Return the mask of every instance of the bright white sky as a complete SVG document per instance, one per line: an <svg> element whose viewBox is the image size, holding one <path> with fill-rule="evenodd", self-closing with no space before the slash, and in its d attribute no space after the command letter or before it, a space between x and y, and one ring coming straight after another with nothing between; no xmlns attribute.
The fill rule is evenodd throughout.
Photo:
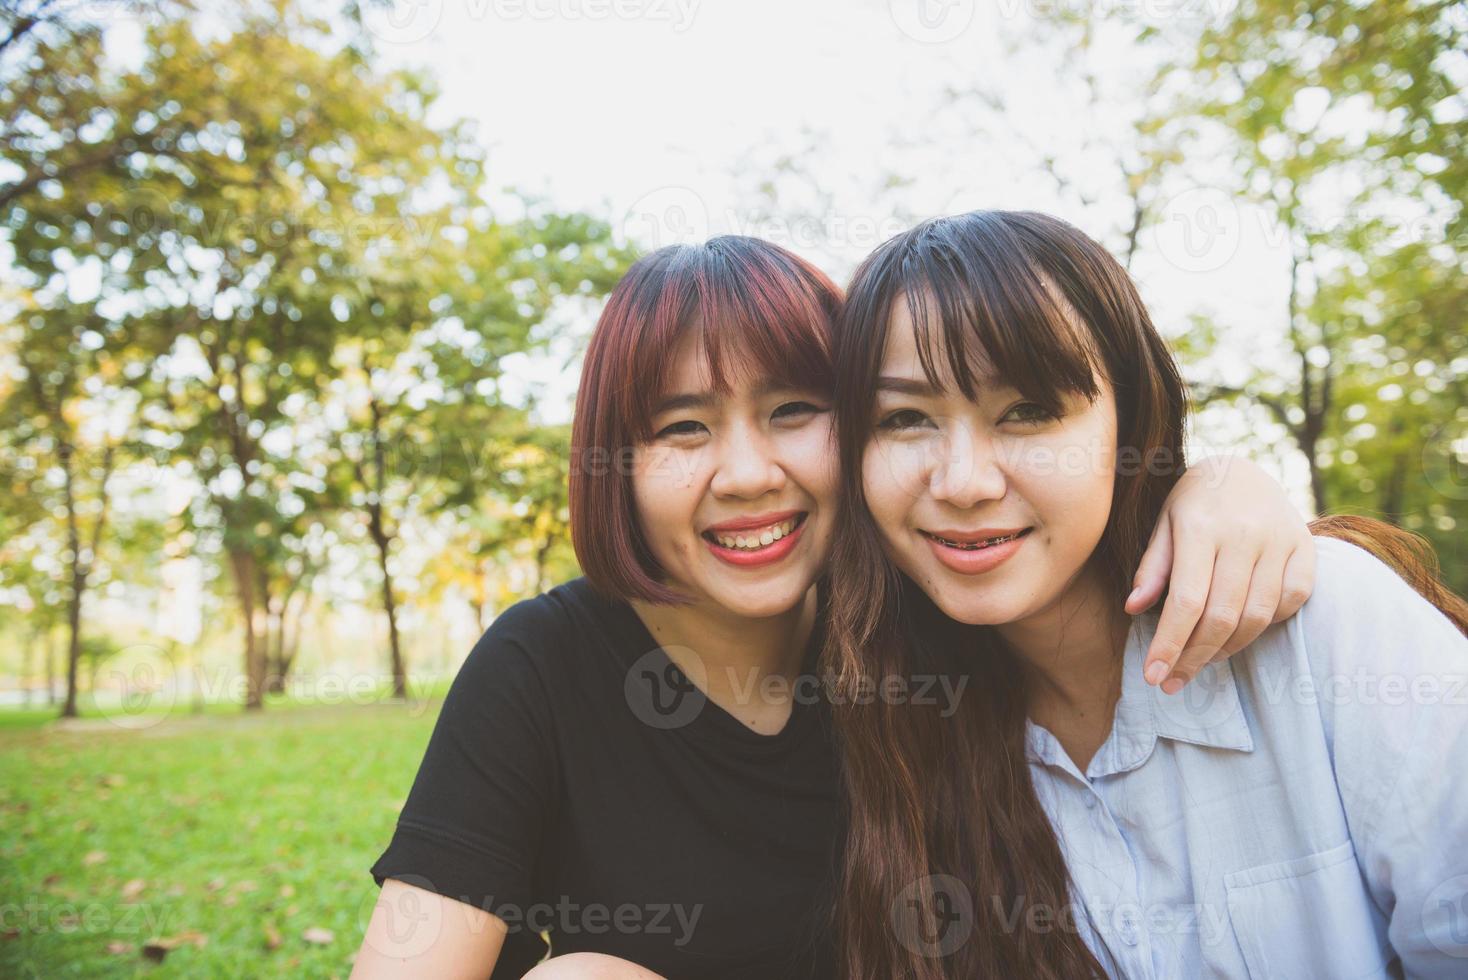
<svg viewBox="0 0 1468 980"><path fill-rule="evenodd" d="M1115 47L1100 60L1103 88L1117 96L1113 118L1086 106L1077 81L1034 54L1008 55L1002 38L1036 38L1029 14L1049 0L449 0L400 0L370 20L384 56L394 63L429 67L441 82L443 115L475 119L490 150L492 184L542 195L560 207L586 208L612 217L624 234L650 245L726 232L759 234L791 246L843 279L863 254L917 217L981 207L1025 207L1056 212L1107 242L1120 222L1115 170L1077 145L1082 131L1124 144L1133 93L1142 91L1133 51ZM1278 335L1286 288L1284 244L1258 213L1238 209L1200 173L1201 191L1179 183L1174 210L1145 241L1134 270L1164 329L1207 309L1242 327ZM1113 0L1181 32L1229 0ZM576 375L555 360L540 360L524 368L546 387L545 416L567 418ZM1055 153L1097 201L1088 207L1062 195L1036 165L1039 153ZM944 92L977 86L998 95L1007 108L999 114L944 106ZM785 154L808 176L783 180L773 214L757 189ZM879 182L894 170L909 183L884 192Z"/></svg>
<svg viewBox="0 0 1468 980"><path fill-rule="evenodd" d="M732 232L774 239L822 265L841 282L874 246L922 217L983 207L1030 208L1058 214L1115 248L1127 213L1112 148L1130 145L1131 120L1146 89L1147 63L1116 12L1138 15L1184 44L1203 19L1228 11L1235 0L395 0L367 16L379 53L388 65L428 69L441 86L438 120L473 119L489 152L491 200L510 190L537 195L556 208L588 210L612 220L620 235L649 247ZM1160 217L1143 237L1133 271L1163 333L1181 333L1193 313L1209 313L1228 328L1229 350L1212 362L1239 381L1248 359L1280 357L1289 260L1282 235L1267 217L1219 189L1229 180L1205 150L1164 192ZM508 397L536 392L540 416L551 423L569 420L583 340L596 310L572 311L572 328L549 356L514 355L501 388ZM1105 98L1100 108L1086 100L1079 67L1061 65L1032 17L1077 5L1105 13L1092 67ZM112 53L134 62L143 52L138 24L113 20ZM1220 448L1245 439L1249 422L1236 418L1204 435ZM1303 460L1281 460L1276 468L1306 504ZM1062 193L1038 163L1049 155L1082 193ZM989 94L998 108L948 96L977 89ZM790 161L796 173L780 176L780 161ZM333 11L339 0L308 0Z"/></svg>

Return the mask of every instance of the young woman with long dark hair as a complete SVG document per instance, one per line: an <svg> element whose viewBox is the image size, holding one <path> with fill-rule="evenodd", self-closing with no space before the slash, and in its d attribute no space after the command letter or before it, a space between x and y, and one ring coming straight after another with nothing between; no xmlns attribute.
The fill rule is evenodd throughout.
<svg viewBox="0 0 1468 980"><path fill-rule="evenodd" d="M1405 532L1363 519L1329 519L1318 530L1355 542L1319 540L1320 582L1299 613L1255 639L1251 655L1208 666L1183 696L1169 699L1138 676L1157 618L1123 611L1131 575L1165 499L1184 472L1185 385L1125 270L1095 242L1062 221L1034 213L980 212L930 221L882 245L855 274L835 346L843 494L831 565L828 661L845 691L873 677L951 673L971 680L957 711L833 699L850 811L839 904L844 975L861 980L955 978L1463 976L1468 969L1468 825L1467 606L1438 582Z"/></svg>
<svg viewBox="0 0 1468 980"><path fill-rule="evenodd" d="M391 842L371 871L383 890L354 967L353 976L520 977L551 947L555 954L535 974L751 978L830 976L837 971L829 924L841 809L838 768L814 666L822 641L821 576L836 514L836 448L831 428L831 331L842 297L828 277L769 242L728 237L657 252L634 265L611 296L586 353L574 423L570 494L573 542L585 576L507 609L476 645L451 687ZM1155 602L1174 563L1194 589L1234 608L1170 610L1171 634L1155 651L1162 671L1186 676L1217 650L1238 647L1274 614L1291 612L1309 589L1314 549L1279 487L1246 466L1179 486L1138 577L1134 607Z"/></svg>

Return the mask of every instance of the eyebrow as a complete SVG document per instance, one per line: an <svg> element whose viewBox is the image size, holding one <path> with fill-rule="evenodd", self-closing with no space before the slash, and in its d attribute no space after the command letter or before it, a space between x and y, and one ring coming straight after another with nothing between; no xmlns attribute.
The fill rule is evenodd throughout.
<svg viewBox="0 0 1468 980"><path fill-rule="evenodd" d="M687 409L705 409L713 405L717 396L711 391L700 392L681 392L669 395L658 401L651 414L655 416L673 411ZM773 393L786 391L793 392L805 390L782 381L772 380L761 383L754 391L755 397L762 397Z"/></svg>
<svg viewBox="0 0 1468 980"><path fill-rule="evenodd" d="M939 390L926 380L920 380L890 376L879 376L876 381L875 389L879 392L885 391L918 397L930 397L939 394Z"/></svg>
<svg viewBox="0 0 1468 980"><path fill-rule="evenodd" d="M887 392L915 397L924 397L937 398L947 393L948 389L934 386L928 380L883 375L876 379L874 390L878 393ZM991 373L986 372L975 376L974 381L978 390L1006 388L1007 384Z"/></svg>

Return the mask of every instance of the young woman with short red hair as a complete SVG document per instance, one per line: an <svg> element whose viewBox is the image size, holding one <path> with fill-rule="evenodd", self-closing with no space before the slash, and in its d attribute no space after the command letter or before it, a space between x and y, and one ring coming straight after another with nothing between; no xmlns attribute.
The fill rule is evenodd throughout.
<svg viewBox="0 0 1468 980"><path fill-rule="evenodd" d="M571 502L574 545L586 575L512 607L497 618L466 660L446 700L391 843L371 871L383 889L354 968L353 976L515 977L553 951L535 975L750 978L835 976L838 962L829 925L841 822L840 780L823 687L814 678L825 625L820 580L835 527L838 463L832 421L831 332L842 298L829 278L785 250L753 238L726 237L656 252L635 265L610 296L587 352L574 421ZM1191 591L1231 605L1232 615L1170 610L1171 635L1153 652L1179 683L1220 647L1234 649L1265 624L1238 611L1290 612L1308 590L1314 562L1303 526L1273 482L1244 466L1185 482L1170 500L1132 602L1150 606L1166 585L1174 542ZM1293 559L1290 575L1250 581L1256 563L1281 570Z"/></svg>

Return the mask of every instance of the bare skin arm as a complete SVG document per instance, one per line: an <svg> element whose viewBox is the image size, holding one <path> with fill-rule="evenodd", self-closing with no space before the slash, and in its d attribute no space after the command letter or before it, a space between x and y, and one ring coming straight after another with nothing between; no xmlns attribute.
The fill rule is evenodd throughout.
<svg viewBox="0 0 1468 980"><path fill-rule="evenodd" d="M353 966L350 980L405 980L428 977L444 980L487 980L501 952L508 926L500 919L480 909L394 879L386 879Z"/></svg>

